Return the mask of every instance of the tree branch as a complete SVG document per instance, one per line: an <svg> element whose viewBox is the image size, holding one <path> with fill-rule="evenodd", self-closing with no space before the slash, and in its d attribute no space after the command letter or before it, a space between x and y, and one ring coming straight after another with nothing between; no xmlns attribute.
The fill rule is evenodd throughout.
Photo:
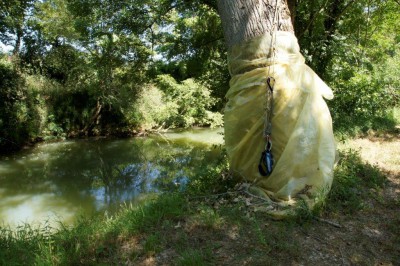
<svg viewBox="0 0 400 266"><path fill-rule="evenodd" d="M334 19L335 21L336 24L336 22L344 13L347 9L348 8L357 1L355 0L353 0L349 2L341 11Z"/></svg>
<svg viewBox="0 0 400 266"><path fill-rule="evenodd" d="M302 37L304 34L310 27L317 17L317 14L322 12L323 9L327 6L328 2L328 0L314 13L314 14L304 30L299 34L298 38Z"/></svg>

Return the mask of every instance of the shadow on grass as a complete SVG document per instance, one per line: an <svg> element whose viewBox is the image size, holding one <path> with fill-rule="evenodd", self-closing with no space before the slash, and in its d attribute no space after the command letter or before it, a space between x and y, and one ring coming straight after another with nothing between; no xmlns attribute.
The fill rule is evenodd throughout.
<svg viewBox="0 0 400 266"><path fill-rule="evenodd" d="M374 116L369 114L365 114L365 116L353 116L352 114L344 115L343 116L334 118L333 123L335 134L340 136L347 137L366 136L372 133L377 134L383 137L389 141L393 139L393 135L397 135L400 133L400 129L398 126L400 123L400 108L396 108L381 116Z"/></svg>
<svg viewBox="0 0 400 266"><path fill-rule="evenodd" d="M363 208L366 201L370 198L375 198L379 195L378 191L382 189L389 182L386 175L377 167L363 161L357 151L350 149L340 152L340 159L335 169L333 183L330 191L325 199L315 208L314 213L318 215L329 214L341 214L343 215L352 214Z"/></svg>
<svg viewBox="0 0 400 266"><path fill-rule="evenodd" d="M204 169L187 185L186 192L179 191L150 196L140 204L133 206L122 206L120 210L111 217L103 215L80 219L73 228L62 227L56 233L50 233L47 228L35 229L28 226L20 228L16 231L0 227L0 265L15 265L38 264L43 265L83 264L87 265L106 264L123 264L134 265L150 260L155 264L190 265L214 265L220 263L235 265L251 264L255 265L276 264L287 265L302 259L302 238L295 237L308 227L310 219L303 219L300 212L298 218L277 222L270 219L267 214L249 212L244 201L236 203L226 195L221 195L235 183L226 176L227 165L224 155L214 166L205 161ZM352 215L364 207L364 202L387 184L387 178L379 169L363 162L356 150L341 151L339 162L335 171L335 178L330 192L326 198L308 217L319 215ZM395 231L400 220L395 220L392 225ZM217 197L203 197L217 193L223 193ZM398 202L394 202L394 208L398 209ZM189 199L199 195L196 200Z"/></svg>

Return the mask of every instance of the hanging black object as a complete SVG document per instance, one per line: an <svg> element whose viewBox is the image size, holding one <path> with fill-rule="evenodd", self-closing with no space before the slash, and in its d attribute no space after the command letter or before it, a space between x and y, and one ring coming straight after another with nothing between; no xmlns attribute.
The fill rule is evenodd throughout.
<svg viewBox="0 0 400 266"><path fill-rule="evenodd" d="M264 137L266 141L266 145L264 151L262 152L258 167L259 169L259 173L263 176L268 176L272 173L274 161L273 156L271 151L272 149L272 143L270 138L272 126L271 119L272 119L273 105L273 85L271 84L271 80L275 80L271 77L267 77L267 86L269 90L268 93L270 93L269 102L270 107L268 111L267 109L266 119L264 127Z"/></svg>
<svg viewBox="0 0 400 266"><path fill-rule="evenodd" d="M271 154L272 143L268 140L266 147L266 149L262 152L258 167L259 169L260 174L263 176L269 176L272 172L272 170L274 162L272 152Z"/></svg>

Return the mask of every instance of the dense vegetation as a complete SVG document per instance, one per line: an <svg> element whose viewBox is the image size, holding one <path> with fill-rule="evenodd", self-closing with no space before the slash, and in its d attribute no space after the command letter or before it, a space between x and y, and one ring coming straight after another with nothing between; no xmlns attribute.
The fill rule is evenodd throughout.
<svg viewBox="0 0 400 266"><path fill-rule="evenodd" d="M9 0L0 2L0 42L11 49L0 51L0 148L2 152L17 149L29 142L45 139L98 135L128 135L148 129L160 128L221 125L225 94L228 88L229 76L226 61L226 53L215 0L121 0L115 1L93 0L89 1L71 0ZM313 0L309 1L296 1L295 28L303 52L307 61L335 91L336 98L330 105L336 128L343 131L372 129L390 122L390 112L399 100L400 70L397 66L400 62L400 36L398 32L400 17L400 4L393 0L329 1Z"/></svg>
<svg viewBox="0 0 400 266"><path fill-rule="evenodd" d="M0 44L9 46L0 51L0 153L17 150L27 143L43 140L96 135L129 135L146 130L172 127L221 126L225 94L228 88L229 76L221 28L215 0L0 0ZM376 166L365 163L354 150L343 150L336 171L331 193L312 211L299 204L293 217L281 222L272 221L262 210L264 203L238 189L228 173L225 155L211 163L205 160L199 167L201 171L193 173L184 192L168 183L164 184L168 193L147 196L140 204L121 207L117 213L82 218L71 227L62 224L56 229L47 226L33 227L27 224L13 230L0 224L0 265L109 265L116 264L139 265L198 265L333 264L395 264L399 261L400 231L397 158L391 156L392 169L384 173ZM398 112L400 77L400 5L398 0L296 0L295 31L308 64L333 88L336 98L329 103L337 133L357 133L398 126L393 111ZM335 220L344 225L336 229ZM105 167L105 173L117 170ZM394 144L391 154L398 154ZM388 153L386 148L379 155Z"/></svg>

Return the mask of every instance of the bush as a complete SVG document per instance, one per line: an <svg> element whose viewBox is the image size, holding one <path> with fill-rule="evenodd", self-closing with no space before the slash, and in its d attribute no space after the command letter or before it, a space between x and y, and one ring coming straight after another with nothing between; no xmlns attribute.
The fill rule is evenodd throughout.
<svg viewBox="0 0 400 266"><path fill-rule="evenodd" d="M137 106L135 111L137 112L136 119L135 123L140 125L143 129L151 129L159 126L166 123L170 118L177 115L178 105L174 102L165 102L165 93L152 84L148 84L150 85L145 85L140 93L136 103ZM135 114L133 112L131 115Z"/></svg>
<svg viewBox="0 0 400 266"><path fill-rule="evenodd" d="M37 92L33 90L29 90L26 85L26 78L21 75L7 59L1 59L0 62L0 144L0 150L4 152L16 150L28 142L34 140L40 133L41 124L40 113L38 110L40 101Z"/></svg>
<svg viewBox="0 0 400 266"><path fill-rule="evenodd" d="M168 75L160 75L157 79L157 83L158 87L164 94L163 100L170 105L169 114L164 122L169 127L189 127L194 125L203 126L218 126L222 125L222 116L217 113L213 113L209 111L213 105L217 102L216 99L211 96L211 90L193 79L188 79L179 83L172 77Z"/></svg>
<svg viewBox="0 0 400 266"><path fill-rule="evenodd" d="M332 84L335 96L334 100L328 103L330 106L335 128L340 131L351 131L354 133L365 132L371 129L375 130L384 127L394 127L394 121L392 115L392 110L399 103L400 95L398 89L395 88L393 83L387 83L376 75L363 71L359 71L347 79L342 79L339 77Z"/></svg>
<svg viewBox="0 0 400 266"><path fill-rule="evenodd" d="M128 108L124 110L130 124L137 125L142 129L150 129L158 127L171 128L198 126L209 126L214 127L221 126L223 122L221 113L209 111L216 102L216 99L211 96L210 90L193 79L184 80L182 83L178 83L174 78L169 75L159 75L156 80L156 84L150 84L144 85L138 94L136 102Z"/></svg>

